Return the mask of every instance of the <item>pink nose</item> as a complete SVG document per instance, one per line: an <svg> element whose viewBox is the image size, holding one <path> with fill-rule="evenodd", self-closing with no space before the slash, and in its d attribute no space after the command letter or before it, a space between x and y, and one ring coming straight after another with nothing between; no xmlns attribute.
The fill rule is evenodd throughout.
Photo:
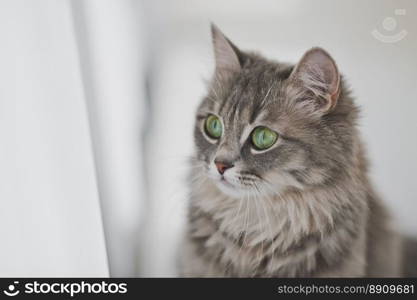
<svg viewBox="0 0 417 300"><path fill-rule="evenodd" d="M219 173L222 175L223 175L226 170L233 167L234 165L230 163L220 162L216 162L215 160L215 164Z"/></svg>

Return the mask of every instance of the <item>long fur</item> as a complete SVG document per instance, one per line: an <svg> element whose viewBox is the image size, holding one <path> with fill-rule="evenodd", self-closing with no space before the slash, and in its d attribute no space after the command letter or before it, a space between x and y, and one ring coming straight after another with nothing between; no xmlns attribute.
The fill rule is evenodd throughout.
<svg viewBox="0 0 417 300"><path fill-rule="evenodd" d="M373 190L367 174L367 161L356 125L359 111L342 78L337 104L332 111L324 113L318 109L318 102L324 101L327 84L317 79L323 78L322 74L303 74L300 81L293 80L294 66L267 60L258 55L242 52L233 45L228 56L240 56L225 68L217 67L206 96L197 110L195 132L196 156L191 162L189 224L183 248L183 275L197 277L306 277L401 276L401 244L399 236L391 229L390 218L383 204ZM249 133L258 123L279 131L279 140L270 150L260 153L254 152ZM225 128L223 136L217 141L210 140L204 132L204 121L209 114L219 115ZM235 187L228 189L219 182L213 162L215 158L232 161L235 165L229 172L229 179ZM222 51L228 51L222 42Z"/></svg>

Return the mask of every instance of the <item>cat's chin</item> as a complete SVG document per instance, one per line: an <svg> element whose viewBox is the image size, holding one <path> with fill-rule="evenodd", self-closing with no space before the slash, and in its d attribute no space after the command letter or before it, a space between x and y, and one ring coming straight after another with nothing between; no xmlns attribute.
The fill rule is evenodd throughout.
<svg viewBox="0 0 417 300"><path fill-rule="evenodd" d="M232 183L226 180L218 179L212 179L215 187L217 187L220 193L232 198L239 199L245 198L245 199L269 197L279 195L286 192L290 188L294 189L295 187L288 187L281 186L280 189L278 184L275 185L276 190L272 191L257 188L242 186L241 185Z"/></svg>
<svg viewBox="0 0 417 300"><path fill-rule="evenodd" d="M257 194L256 193L255 189L237 186L231 183L224 180L215 180L215 185L218 187L219 191L228 196L234 198L241 198L254 196Z"/></svg>

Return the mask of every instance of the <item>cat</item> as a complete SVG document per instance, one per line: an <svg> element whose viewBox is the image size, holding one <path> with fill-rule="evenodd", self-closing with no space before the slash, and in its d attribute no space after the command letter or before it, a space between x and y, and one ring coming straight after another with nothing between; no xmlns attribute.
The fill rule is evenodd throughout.
<svg viewBox="0 0 417 300"><path fill-rule="evenodd" d="M368 177L368 164L357 126L359 110L333 58L322 48L313 48L307 51L296 65L271 61L257 54L242 51L229 40L216 26L212 25L211 29L216 66L207 94L197 109L194 133L196 154L191 163L188 225L182 253L182 276L193 277L394 277L401 275L402 248L401 238L392 228L390 215L375 192Z"/></svg>

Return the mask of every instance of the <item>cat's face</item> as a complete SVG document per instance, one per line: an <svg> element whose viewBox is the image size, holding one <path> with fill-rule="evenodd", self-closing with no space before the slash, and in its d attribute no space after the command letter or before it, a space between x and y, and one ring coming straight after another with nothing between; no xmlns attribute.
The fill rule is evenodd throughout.
<svg viewBox="0 0 417 300"><path fill-rule="evenodd" d="M221 191L233 197L242 197L253 195L281 194L287 188L303 189L314 184L320 184L337 175L338 169L342 167L351 150L351 141L353 126L347 116L334 119L331 116L340 94L340 78L335 64L328 54L320 49L310 50L296 67L269 62L255 55L243 54L220 33L217 29L213 27L213 36L216 59L216 72L208 93L199 107L197 114L195 130L195 139L200 170L208 180L212 180ZM342 131L335 127L346 127Z"/></svg>

